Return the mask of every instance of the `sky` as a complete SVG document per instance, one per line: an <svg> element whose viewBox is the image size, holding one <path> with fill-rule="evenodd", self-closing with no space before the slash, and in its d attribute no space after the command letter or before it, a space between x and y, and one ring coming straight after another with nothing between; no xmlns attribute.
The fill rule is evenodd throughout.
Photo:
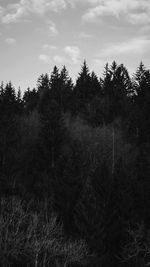
<svg viewBox="0 0 150 267"><path fill-rule="evenodd" d="M128 69L130 73L134 73L142 60L147 68L150 68L150 0L0 0L0 82L4 80L4 83L11 81L17 90L20 86L22 91L26 90L29 86L31 89L36 86L37 80L40 75L46 73L51 74L52 70L55 65L60 69L65 65L74 81L81 69L84 60L85 58L90 70L94 70L99 77L102 76L103 70L106 63L110 63L114 60L119 64L123 63Z"/></svg>

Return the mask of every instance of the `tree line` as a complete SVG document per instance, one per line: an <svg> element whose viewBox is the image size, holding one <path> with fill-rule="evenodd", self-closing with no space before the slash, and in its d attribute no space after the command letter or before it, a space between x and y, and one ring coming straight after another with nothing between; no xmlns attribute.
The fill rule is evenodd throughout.
<svg viewBox="0 0 150 267"><path fill-rule="evenodd" d="M1 200L0 209L0 252L2 256L0 260L2 266L59 266L103 266L142 267L150 265L150 215L149 211L150 203L150 98L150 71L141 62L134 74L130 76L126 67L122 64L118 65L115 61L110 65L106 64L102 77L98 77L94 72L90 72L86 62L84 61L75 83L71 79L65 66L60 70L55 66L51 74L43 74L38 78L36 88L32 89L28 88L22 95L20 88L17 92L10 81L6 86L2 81L0 88L0 196ZM42 229L43 224L47 231ZM24 242L20 241L23 235Z"/></svg>

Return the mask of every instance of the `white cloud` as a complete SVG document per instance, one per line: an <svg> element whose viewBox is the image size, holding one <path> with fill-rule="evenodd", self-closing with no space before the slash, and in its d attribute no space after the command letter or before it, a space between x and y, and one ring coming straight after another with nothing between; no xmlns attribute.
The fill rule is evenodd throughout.
<svg viewBox="0 0 150 267"><path fill-rule="evenodd" d="M8 5L6 9L5 8L5 13L2 18L2 23L8 24L13 22L14 23L20 20L20 18L25 17L23 16L27 15L28 11L27 6L25 0L21 0L20 3L19 3Z"/></svg>
<svg viewBox="0 0 150 267"><path fill-rule="evenodd" d="M48 25L50 36L56 36L58 33L58 31L54 22L50 21L48 21Z"/></svg>
<svg viewBox="0 0 150 267"><path fill-rule="evenodd" d="M55 55L53 59L56 64L61 64L61 65L67 62L67 60L64 56L60 55Z"/></svg>
<svg viewBox="0 0 150 267"><path fill-rule="evenodd" d="M131 24L140 25L145 24L150 22L150 14L149 14L145 12L141 13L139 13L135 14L137 13L129 14L128 16L129 22L133 23Z"/></svg>
<svg viewBox="0 0 150 267"><path fill-rule="evenodd" d="M147 24L143 26L140 30L141 32L146 34L147 32L149 35L150 31L150 24Z"/></svg>
<svg viewBox="0 0 150 267"><path fill-rule="evenodd" d="M9 38L5 39L5 42L8 44L12 45L16 43L16 39L12 38Z"/></svg>
<svg viewBox="0 0 150 267"><path fill-rule="evenodd" d="M75 36L76 38L81 39L87 39L92 37L92 35L84 32L80 32L79 34Z"/></svg>
<svg viewBox="0 0 150 267"><path fill-rule="evenodd" d="M45 14L47 11L51 11L58 12L58 11L66 8L66 1L64 0L30 0L31 5L32 9L35 13L41 14Z"/></svg>
<svg viewBox="0 0 150 267"><path fill-rule="evenodd" d="M3 12L3 9L0 5L0 16L1 16Z"/></svg>
<svg viewBox="0 0 150 267"><path fill-rule="evenodd" d="M99 0L95 1L89 0L89 2L91 6L86 12L83 16L83 20L87 22L93 22L100 18L101 17L109 15L115 16L117 18L121 17L122 15L126 15L125 16L129 21L130 22L135 24L137 21L137 17L139 13L139 16L142 12L142 17L145 12L145 22L146 24L149 20L150 12L150 1L146 0L108 0L102 1L104 0ZM143 24L144 20L144 19L140 20Z"/></svg>
<svg viewBox="0 0 150 267"><path fill-rule="evenodd" d="M66 46L64 49L64 51L71 59L74 64L78 64L80 60L80 49L76 46Z"/></svg>
<svg viewBox="0 0 150 267"><path fill-rule="evenodd" d="M103 59L101 59L95 58L97 59L93 59L91 63L90 69L98 70L98 74L99 73L101 69L101 72L104 68L106 64L106 62L109 62Z"/></svg>
<svg viewBox="0 0 150 267"><path fill-rule="evenodd" d="M4 9L0 8L0 15L3 10L2 22L7 24L10 23L17 22L25 16L31 13L34 13L41 16L50 11L53 12L60 12L58 11L64 9L68 6L67 5L65 0L20 0L18 3L10 4Z"/></svg>
<svg viewBox="0 0 150 267"><path fill-rule="evenodd" d="M104 48L99 51L95 56L91 62L92 66L92 69L103 72L105 64L107 63L111 64L114 59L118 62L122 63L127 64L130 72L131 74L134 70L135 66L135 62L139 62L145 58L146 58L149 52L150 43L150 39L149 39L145 36L146 37L142 36L138 38L134 38L125 42L118 42L113 44L109 44Z"/></svg>
<svg viewBox="0 0 150 267"><path fill-rule="evenodd" d="M41 16L46 14L48 12L58 12L67 8L68 7L75 8L78 4L86 6L86 11L83 16L83 20L87 22L91 22L96 20L103 16L110 15L114 16L118 18L124 14L129 21L134 24L139 23L137 18L138 14L142 14L143 19L139 19L143 24L145 19L145 24L150 21L149 19L150 15L150 0L86 0L88 1L82 0L21 0L14 4L9 4L5 9L0 6L0 16L2 16L2 22L5 23L17 22L18 21L25 16L31 13L34 13Z"/></svg>
<svg viewBox="0 0 150 267"><path fill-rule="evenodd" d="M100 55L103 59L103 57L108 58L114 57L118 55L122 55L131 53L140 55L138 54L144 53L149 49L150 43L150 39L146 39L146 37L142 37L140 38L135 38L126 42L119 43L113 44L115 45L110 45L107 47L101 50Z"/></svg>
<svg viewBox="0 0 150 267"><path fill-rule="evenodd" d="M39 60L44 62L45 63L49 64L50 62L51 64L51 60L49 56L45 54L41 54L40 56L39 54Z"/></svg>
<svg viewBox="0 0 150 267"><path fill-rule="evenodd" d="M47 44L43 44L42 48L45 50L56 50L58 48L56 46Z"/></svg>

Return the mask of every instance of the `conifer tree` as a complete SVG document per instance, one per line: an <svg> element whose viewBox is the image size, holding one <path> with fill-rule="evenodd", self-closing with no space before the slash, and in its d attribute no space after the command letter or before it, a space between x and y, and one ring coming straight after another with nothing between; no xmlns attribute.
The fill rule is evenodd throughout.
<svg viewBox="0 0 150 267"><path fill-rule="evenodd" d="M1 87L0 104L0 157L0 170L2 175L8 175L6 174L12 175L12 172L15 166L15 156L16 156L15 152L17 147L18 129L17 122L17 118L16 116L18 112L17 105L17 100L14 87L12 85L10 81L4 88L3 84Z"/></svg>
<svg viewBox="0 0 150 267"><path fill-rule="evenodd" d="M134 104L135 118L137 137L140 143L141 142L148 140L149 141L150 140L149 135L150 131L149 133L150 119L149 120L150 105L150 71L146 69L143 63L141 62L134 76L134 86L136 93L134 96Z"/></svg>
<svg viewBox="0 0 150 267"><path fill-rule="evenodd" d="M61 109L65 112L70 110L71 108L72 99L73 85L72 79L70 78L67 70L65 66L64 66L61 71L60 74L61 94Z"/></svg>
<svg viewBox="0 0 150 267"><path fill-rule="evenodd" d="M29 90L31 89L29 87L24 93L23 97L23 101L24 107L25 112L29 113L33 111L33 110L37 108L38 100L38 93L36 89L34 87L33 90Z"/></svg>
<svg viewBox="0 0 150 267"><path fill-rule="evenodd" d="M74 90L74 94L76 103L76 107L77 111L82 112L86 109L86 105L90 98L90 89L91 82L90 73L88 67L86 63L86 61L84 61L82 68L81 66L81 71L78 76Z"/></svg>

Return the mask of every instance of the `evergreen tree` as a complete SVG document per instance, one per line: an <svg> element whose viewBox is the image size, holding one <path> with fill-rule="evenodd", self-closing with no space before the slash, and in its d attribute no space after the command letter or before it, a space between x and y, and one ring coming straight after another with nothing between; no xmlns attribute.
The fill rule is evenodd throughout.
<svg viewBox="0 0 150 267"><path fill-rule="evenodd" d="M21 94L21 90L20 87L19 87L16 98L17 106L17 111L18 109L17 113L20 114L24 113L23 112L23 104L24 106L23 101Z"/></svg>
<svg viewBox="0 0 150 267"><path fill-rule="evenodd" d="M18 105L14 87L12 85L10 81L6 86L2 85L1 87L0 102L0 167L1 177L6 176L8 175L6 184L11 182L13 181L8 181L8 176L10 180L11 179L14 171L15 167L16 152L18 143L18 123L17 118L18 110L17 105Z"/></svg>
<svg viewBox="0 0 150 267"><path fill-rule="evenodd" d="M137 138L139 142L148 141L150 140L149 135L150 137L150 131L149 133L150 125L149 113L150 111L150 71L146 69L143 63L141 62L134 76L134 86L136 93L134 96L134 102L135 120L136 126Z"/></svg>
<svg viewBox="0 0 150 267"><path fill-rule="evenodd" d="M71 78L69 77L68 72L65 66L64 66L61 71L60 74L61 94L61 107L64 112L72 110L71 109L72 97L73 87L73 83Z"/></svg>
<svg viewBox="0 0 150 267"><path fill-rule="evenodd" d="M129 99L128 96L130 94L131 86L131 81L127 70L124 66L123 64L119 65L114 61L110 67L106 64L104 75L103 84L104 99L107 107L105 110L106 110L106 121L109 122L113 121L115 118L120 117L125 118L125 117L128 112Z"/></svg>
<svg viewBox="0 0 150 267"><path fill-rule="evenodd" d="M31 112L35 109L36 109L38 102L38 93L35 88L32 90L31 91L29 87L24 93L23 98L24 109L27 113Z"/></svg>
<svg viewBox="0 0 150 267"><path fill-rule="evenodd" d="M45 91L50 89L50 80L48 74L46 73L45 75L43 74L38 78L37 83L37 88L39 92L39 95L41 92L41 94Z"/></svg>
<svg viewBox="0 0 150 267"><path fill-rule="evenodd" d="M62 99L61 88L60 75L59 70L55 65L54 67L50 77L50 82L51 96L58 104L60 108L61 106Z"/></svg>
<svg viewBox="0 0 150 267"><path fill-rule="evenodd" d="M77 112L82 112L86 109L86 105L90 98L90 89L91 79L89 70L87 66L86 61L84 61L82 68L81 66L81 71L78 76L74 90L74 94L76 103L76 108Z"/></svg>

